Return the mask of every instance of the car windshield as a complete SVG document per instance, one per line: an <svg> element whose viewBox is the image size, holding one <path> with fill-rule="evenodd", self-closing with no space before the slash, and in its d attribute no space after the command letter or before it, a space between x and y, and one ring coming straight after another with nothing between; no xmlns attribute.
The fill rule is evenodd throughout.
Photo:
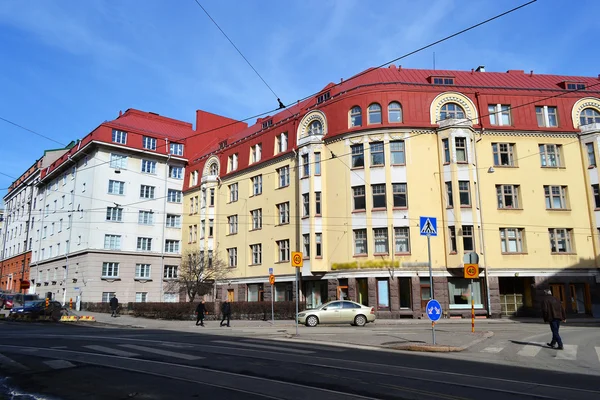
<svg viewBox="0 0 600 400"><path fill-rule="evenodd" d="M43 301L27 301L24 303L24 307L36 307L41 305L45 302Z"/></svg>

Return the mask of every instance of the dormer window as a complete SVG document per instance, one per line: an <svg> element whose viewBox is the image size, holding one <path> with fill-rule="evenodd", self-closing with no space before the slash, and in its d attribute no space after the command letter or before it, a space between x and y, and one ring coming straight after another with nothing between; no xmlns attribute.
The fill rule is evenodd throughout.
<svg viewBox="0 0 600 400"><path fill-rule="evenodd" d="M433 76L430 76L429 79L430 83L432 83L435 85L454 85L454 77Z"/></svg>
<svg viewBox="0 0 600 400"><path fill-rule="evenodd" d="M328 90L327 92L326 92L322 94L317 97L317 104L323 103L331 98L330 93Z"/></svg>
<svg viewBox="0 0 600 400"><path fill-rule="evenodd" d="M565 82L561 82L560 86L567 90L584 90L587 88L586 87L585 83L579 82L575 82L563 81Z"/></svg>
<svg viewBox="0 0 600 400"><path fill-rule="evenodd" d="M274 120L270 119L263 122L262 123L262 129L266 129L272 126L273 125L273 121Z"/></svg>
<svg viewBox="0 0 600 400"><path fill-rule="evenodd" d="M260 161L261 159L262 148L262 144L259 143L251 147L251 163L255 163Z"/></svg>
<svg viewBox="0 0 600 400"><path fill-rule="evenodd" d="M309 126L307 130L307 132L308 136L321 135L322 135L322 125L320 121L313 121Z"/></svg>

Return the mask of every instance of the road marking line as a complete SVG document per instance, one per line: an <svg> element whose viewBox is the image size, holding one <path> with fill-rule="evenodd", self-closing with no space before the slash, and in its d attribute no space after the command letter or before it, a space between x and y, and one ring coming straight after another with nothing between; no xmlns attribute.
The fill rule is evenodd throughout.
<svg viewBox="0 0 600 400"><path fill-rule="evenodd" d="M498 353L504 349L504 347L488 347L482 350L481 351L481 352L490 353Z"/></svg>
<svg viewBox="0 0 600 400"><path fill-rule="evenodd" d="M193 360L204 359L204 357L195 356L187 354L178 353L154 348L142 346L125 344L119 346L129 348L136 350L171 357L183 359L188 360Z"/></svg>
<svg viewBox="0 0 600 400"><path fill-rule="evenodd" d="M10 367L19 369L24 370L29 369L25 366L17 362L12 359L1 354L0 355L0 365L4 365Z"/></svg>
<svg viewBox="0 0 600 400"><path fill-rule="evenodd" d="M293 343L293 339L266 339L270 341L276 340L287 344L294 348L306 349L327 351L336 352L346 352L346 349L333 347L329 347L318 345L313 345L297 343ZM261 344L266 345L264 340L248 339L243 342L249 342Z"/></svg>
<svg viewBox="0 0 600 400"><path fill-rule="evenodd" d="M75 365L68 361L64 360L48 360L43 362L43 363L47 365L53 369L62 369L75 367Z"/></svg>
<svg viewBox="0 0 600 400"><path fill-rule="evenodd" d="M562 350L557 350L556 359L571 360L575 360L577 356L577 350L578 346L576 345L564 345Z"/></svg>
<svg viewBox="0 0 600 400"><path fill-rule="evenodd" d="M83 346L86 348L109 354L121 356L126 357L134 357L139 356L139 354L128 352L123 350L115 349L98 345L86 345L88 346Z"/></svg>
<svg viewBox="0 0 600 400"><path fill-rule="evenodd" d="M273 346L269 345L263 345L248 343L220 340L210 341L216 343L232 345L237 346L243 346L268 350L275 351L281 351L300 354L311 354L315 352L313 351L303 350L290 348Z"/></svg>
<svg viewBox="0 0 600 400"><path fill-rule="evenodd" d="M521 356L530 357L535 357L541 350L543 345L540 343L538 343L534 345L525 345L517 354Z"/></svg>

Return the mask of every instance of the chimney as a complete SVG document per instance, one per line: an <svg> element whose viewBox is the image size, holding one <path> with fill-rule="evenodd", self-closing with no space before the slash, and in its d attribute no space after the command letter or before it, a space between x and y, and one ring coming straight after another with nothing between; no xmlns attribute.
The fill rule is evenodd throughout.
<svg viewBox="0 0 600 400"><path fill-rule="evenodd" d="M485 66L481 65L476 68L476 72L485 72Z"/></svg>
<svg viewBox="0 0 600 400"><path fill-rule="evenodd" d="M119 113L119 117L123 116L122 115L122 110L120 110Z"/></svg>

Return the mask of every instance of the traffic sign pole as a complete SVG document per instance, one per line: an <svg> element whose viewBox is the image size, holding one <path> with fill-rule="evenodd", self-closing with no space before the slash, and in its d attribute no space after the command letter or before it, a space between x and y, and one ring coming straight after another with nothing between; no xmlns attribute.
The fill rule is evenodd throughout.
<svg viewBox="0 0 600 400"><path fill-rule="evenodd" d="M435 323L441 318L442 310L441 304L435 299L428 300L426 307L426 312L428 317L432 323L432 334L433 344L436 344L435 333Z"/></svg>
<svg viewBox="0 0 600 400"><path fill-rule="evenodd" d="M475 331L475 318L474 299L473 280L472 278L471 280L471 306L472 328L472 333L476 332Z"/></svg>
<svg viewBox="0 0 600 400"><path fill-rule="evenodd" d="M295 320L296 336L298 336L298 323L299 303L299 286L298 288L299 282L299 268L296 268L296 286L295 290L296 300L296 311Z"/></svg>
<svg viewBox="0 0 600 400"><path fill-rule="evenodd" d="M272 319L272 323L274 326L274 286L275 285L271 284L271 297Z"/></svg>

